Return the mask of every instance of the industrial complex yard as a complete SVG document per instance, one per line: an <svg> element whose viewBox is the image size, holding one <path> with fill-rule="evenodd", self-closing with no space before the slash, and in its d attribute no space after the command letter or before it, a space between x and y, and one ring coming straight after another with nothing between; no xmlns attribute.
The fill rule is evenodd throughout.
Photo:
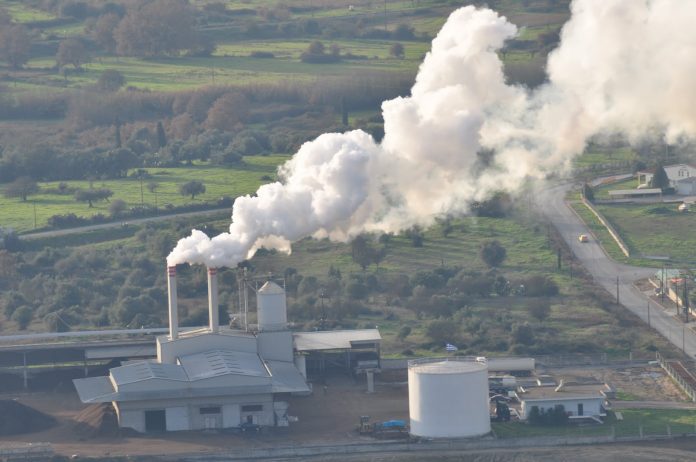
<svg viewBox="0 0 696 462"><path fill-rule="evenodd" d="M72 391L51 391L32 393L5 393L0 396L2 400L11 399L56 418L57 424L48 430L20 435L5 436L0 439L0 447L25 442L49 442L57 454L97 457L134 455L201 454L221 454L260 448L288 448L305 446L385 443L371 437L358 435L356 429L360 415L368 415L375 421L394 419L408 419L408 389L405 369L385 371L377 381L375 393L367 393L364 377L357 380L345 374L334 374L313 382L314 393L310 396L290 398L290 414L299 418L287 428L268 428L259 433L244 433L228 430L183 432L141 435L126 431L120 436L98 436L76 426L75 418L86 408ZM617 390L617 400L611 400L615 408L647 406L693 410L693 405L685 401L684 396L658 366L637 363L597 366L539 368L538 373L572 381L606 380ZM484 450L466 455L437 452L437 460L467 461L588 460L581 458L600 451L611 460L678 460L686 443L670 442L665 450L646 447L645 451L628 452L613 446L581 449L574 451L555 449L528 451L510 450L492 453ZM380 454L359 460L422 460L419 455L398 456ZM590 432L607 432L609 427L591 426ZM525 436L526 423L513 423L521 428L518 436ZM334 456L331 460L358 460L348 456ZM499 441L508 440L515 435L501 434ZM650 457L656 453L662 458Z"/></svg>

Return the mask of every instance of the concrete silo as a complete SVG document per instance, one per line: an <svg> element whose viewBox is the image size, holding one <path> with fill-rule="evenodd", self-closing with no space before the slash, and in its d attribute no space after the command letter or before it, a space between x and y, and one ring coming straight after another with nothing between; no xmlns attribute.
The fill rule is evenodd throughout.
<svg viewBox="0 0 696 462"><path fill-rule="evenodd" d="M481 358L463 357L445 359L409 361L408 374L410 426L412 435L430 438L451 438L479 436L490 432L490 426L487 363Z"/></svg>
<svg viewBox="0 0 696 462"><path fill-rule="evenodd" d="M286 297L284 289L272 281L267 281L257 292L257 322L259 331L274 331L287 329L287 318Z"/></svg>

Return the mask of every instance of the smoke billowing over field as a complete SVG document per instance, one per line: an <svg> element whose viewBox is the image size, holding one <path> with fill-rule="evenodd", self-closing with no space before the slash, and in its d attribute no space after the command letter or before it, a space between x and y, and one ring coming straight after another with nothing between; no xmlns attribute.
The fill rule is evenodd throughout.
<svg viewBox="0 0 696 462"><path fill-rule="evenodd" d="M672 142L693 136L696 129L695 87L691 76L696 72L696 30L690 25L696 17L696 5L682 0L657 0L638 2L619 0L577 0L572 3L572 17L562 29L560 46L548 56L548 82L534 90L507 84L498 51L518 32L516 26L489 9L465 7L454 12L432 43L432 47L421 66L410 96L383 102L385 137L379 145L364 131L325 134L303 145L296 155L280 169L281 181L260 187L255 196L240 197L235 203L229 232L210 239L198 230L179 242L168 258L168 264L195 263L216 267L233 265L252 256L261 246L289 252L293 241L309 236L345 241L363 232L396 232L418 225L428 225L441 215L467 212L473 201L485 199L498 190L515 191L530 179L543 179L549 174L567 171L574 156L581 153L590 137L617 132L636 142L645 136L665 137Z"/></svg>

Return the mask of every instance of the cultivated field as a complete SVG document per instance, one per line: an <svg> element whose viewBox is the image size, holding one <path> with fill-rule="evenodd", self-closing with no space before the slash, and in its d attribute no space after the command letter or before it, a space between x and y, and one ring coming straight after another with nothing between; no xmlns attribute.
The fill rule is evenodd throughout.
<svg viewBox="0 0 696 462"><path fill-rule="evenodd" d="M145 168L151 177L141 181L134 177L110 180L96 180L91 182L94 188L106 188L114 191L110 201L118 199L124 200L131 207L141 206L156 207L166 212L168 207L209 202L213 207L216 200L224 196L233 197L253 193L262 184L269 181L261 177L275 178L276 167L289 158L286 156L253 156L244 159L244 164L237 167L217 167L199 163L190 167L172 168ZM7 198L0 195L0 224L22 232L44 227L48 219L53 215L73 213L80 216L88 217L95 214L109 215L110 202L103 201L95 202L91 208L85 203L77 202L71 194L61 195L41 192L24 201L19 198ZM191 200L190 196L182 196L178 190L181 185L192 180L203 181L207 191ZM90 181L45 182L38 184L44 190L58 188L60 183L64 183L70 188L90 189ZM157 187L152 193L147 186L151 182L156 183ZM4 188L0 184L0 194ZM34 227L34 216L37 222Z"/></svg>

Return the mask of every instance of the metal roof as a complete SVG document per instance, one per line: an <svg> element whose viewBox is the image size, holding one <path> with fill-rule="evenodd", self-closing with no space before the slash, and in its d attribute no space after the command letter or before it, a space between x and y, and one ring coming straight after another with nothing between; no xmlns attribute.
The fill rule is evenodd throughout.
<svg viewBox="0 0 696 462"><path fill-rule="evenodd" d="M611 190L607 193L611 196L620 195L633 195L637 196L641 195L658 194L662 193L662 190L658 188L647 188L643 189L639 189L617 190Z"/></svg>
<svg viewBox="0 0 696 462"><path fill-rule="evenodd" d="M294 363L281 361L267 361L266 364L271 371L272 377L272 391L275 393L296 393L309 392L310 390L304 378L294 365Z"/></svg>
<svg viewBox="0 0 696 462"><path fill-rule="evenodd" d="M279 285L272 281L268 281L256 292L259 294L285 294L285 291Z"/></svg>
<svg viewBox="0 0 696 462"><path fill-rule="evenodd" d="M299 332L293 333L295 349L298 351L313 351L326 350L349 349L362 344L379 343L381 340L381 335L377 329L364 329L362 330L343 330L331 331Z"/></svg>
<svg viewBox="0 0 696 462"><path fill-rule="evenodd" d="M173 364L163 364L151 361L141 361L111 369L110 374L117 386L138 382L151 379L160 379L180 381L188 381L189 379L184 370L181 366Z"/></svg>
<svg viewBox="0 0 696 462"><path fill-rule="evenodd" d="M119 395L115 391L111 382L108 376L103 376L101 377L96 377L73 380L77 392L80 398L83 403L109 402Z"/></svg>
<svg viewBox="0 0 696 462"><path fill-rule="evenodd" d="M603 384L584 384L580 385L569 384L562 386L561 390L556 391L556 387L535 387L527 388L524 393L516 393L520 401L549 401L560 400L583 399L605 399L601 392L604 386Z"/></svg>
<svg viewBox="0 0 696 462"><path fill-rule="evenodd" d="M179 361L189 379L192 381L229 374L262 377L267 377L270 375L258 355L254 353L248 353L230 350L212 350L201 353L188 355L179 357Z"/></svg>

